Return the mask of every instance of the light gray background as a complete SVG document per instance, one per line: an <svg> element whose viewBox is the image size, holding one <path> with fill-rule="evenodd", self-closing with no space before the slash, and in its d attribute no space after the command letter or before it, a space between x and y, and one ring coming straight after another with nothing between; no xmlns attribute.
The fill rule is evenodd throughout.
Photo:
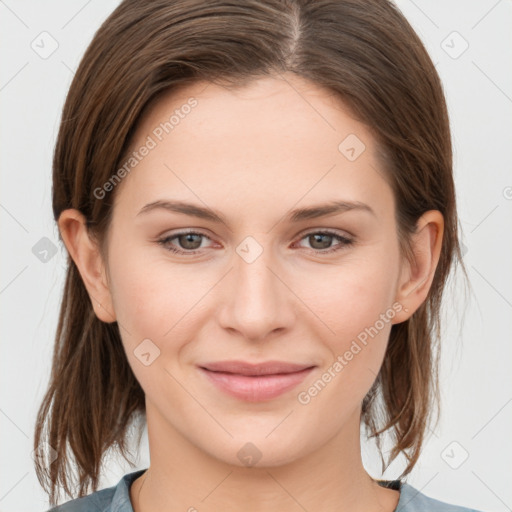
<svg viewBox="0 0 512 512"><path fill-rule="evenodd" d="M441 500L486 511L503 512L512 508L512 388L510 375L512 364L512 175L511 170L512 114L512 4L510 0L454 1L399 0L398 5L424 41L439 72L445 88L452 124L456 186L465 253L473 294L466 303L462 300L460 282L447 300L441 377L443 409L440 425L429 437L420 461L408 481L424 493ZM31 452L35 414L49 377L51 356L65 266L65 248L60 244L51 212L51 159L64 99L76 67L94 33L119 1L28 1L0 0L1 67L0 71L1 139L0 155L2 184L0 189L1 255L0 300L1 307L0 486L0 511L43 511L48 504L35 476ZM136 470L125 463L111 463L101 486L115 485L124 473ZM45 262L35 255L32 248L45 236L56 246L56 253ZM363 451L367 467L373 476L380 476L378 460L371 449ZM147 441L145 437L136 469L148 467ZM402 465L393 463L383 478L397 478ZM53 38L59 47L44 59L31 46L50 52Z"/></svg>

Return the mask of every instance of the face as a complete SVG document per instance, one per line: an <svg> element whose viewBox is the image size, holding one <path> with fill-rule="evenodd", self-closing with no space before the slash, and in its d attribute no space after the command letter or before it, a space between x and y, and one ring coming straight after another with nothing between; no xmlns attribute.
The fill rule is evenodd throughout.
<svg viewBox="0 0 512 512"><path fill-rule="evenodd" d="M337 97L313 84L288 75L287 81L268 77L236 90L202 82L159 99L141 120L130 151L138 151L137 161L116 188L112 222L108 235L108 275L112 309L117 320L128 360L146 395L148 420L168 434L178 437L219 460L242 467L244 450L269 466L288 463L318 449L337 436L358 432L361 404L381 367L392 323L396 323L401 305L395 302L402 269L395 220L394 198L376 155L376 145L366 127L352 119ZM279 376L253 377L202 370L211 363L234 361L253 363L277 361L299 365L307 370ZM337 203L346 205L319 216L307 210Z"/></svg>

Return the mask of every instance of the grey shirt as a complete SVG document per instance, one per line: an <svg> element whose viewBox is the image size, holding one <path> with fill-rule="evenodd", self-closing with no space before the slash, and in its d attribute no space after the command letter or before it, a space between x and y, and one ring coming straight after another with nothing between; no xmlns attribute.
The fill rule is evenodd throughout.
<svg viewBox="0 0 512 512"><path fill-rule="evenodd" d="M48 510L47 512L133 512L129 493L129 489L132 482L144 473L146 468L126 475L114 486L94 492L87 496L69 501L61 505ZM410 485L399 480L392 481L379 481L380 486L400 491L400 496L395 512L481 512L473 509L454 505L439 501L423 494Z"/></svg>

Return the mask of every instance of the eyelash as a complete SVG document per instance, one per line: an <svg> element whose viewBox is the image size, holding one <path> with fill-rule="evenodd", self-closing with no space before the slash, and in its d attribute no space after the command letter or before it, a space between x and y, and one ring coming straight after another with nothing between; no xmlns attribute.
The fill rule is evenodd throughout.
<svg viewBox="0 0 512 512"><path fill-rule="evenodd" d="M333 247L326 250L311 249L315 254L322 255L329 254L343 249L354 244L354 240L341 235L333 231L326 229L328 230L316 231L312 231L304 235L300 240L302 240L307 237L316 234L327 235L331 235L341 243ZM183 254L192 255L201 252L198 250L190 250L186 251L177 249L171 246L166 246L170 241L181 236L189 234L199 235L209 239L207 235L203 233L194 231L187 231L174 234L158 240L157 242L170 252L177 254Z"/></svg>

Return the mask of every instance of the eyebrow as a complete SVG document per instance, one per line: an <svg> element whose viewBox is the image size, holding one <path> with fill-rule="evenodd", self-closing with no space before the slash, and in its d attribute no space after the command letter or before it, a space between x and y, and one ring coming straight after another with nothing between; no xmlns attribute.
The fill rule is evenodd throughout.
<svg viewBox="0 0 512 512"><path fill-rule="evenodd" d="M313 206L295 209L287 213L284 219L289 222L296 222L345 212L354 210L367 212L376 217L374 210L367 204L357 201L353 202L340 200L336 200L326 203ZM226 219L218 212L212 209L181 201L162 200L158 200L147 204L138 212L137 216L148 213L152 211L162 209L195 217L227 225Z"/></svg>

